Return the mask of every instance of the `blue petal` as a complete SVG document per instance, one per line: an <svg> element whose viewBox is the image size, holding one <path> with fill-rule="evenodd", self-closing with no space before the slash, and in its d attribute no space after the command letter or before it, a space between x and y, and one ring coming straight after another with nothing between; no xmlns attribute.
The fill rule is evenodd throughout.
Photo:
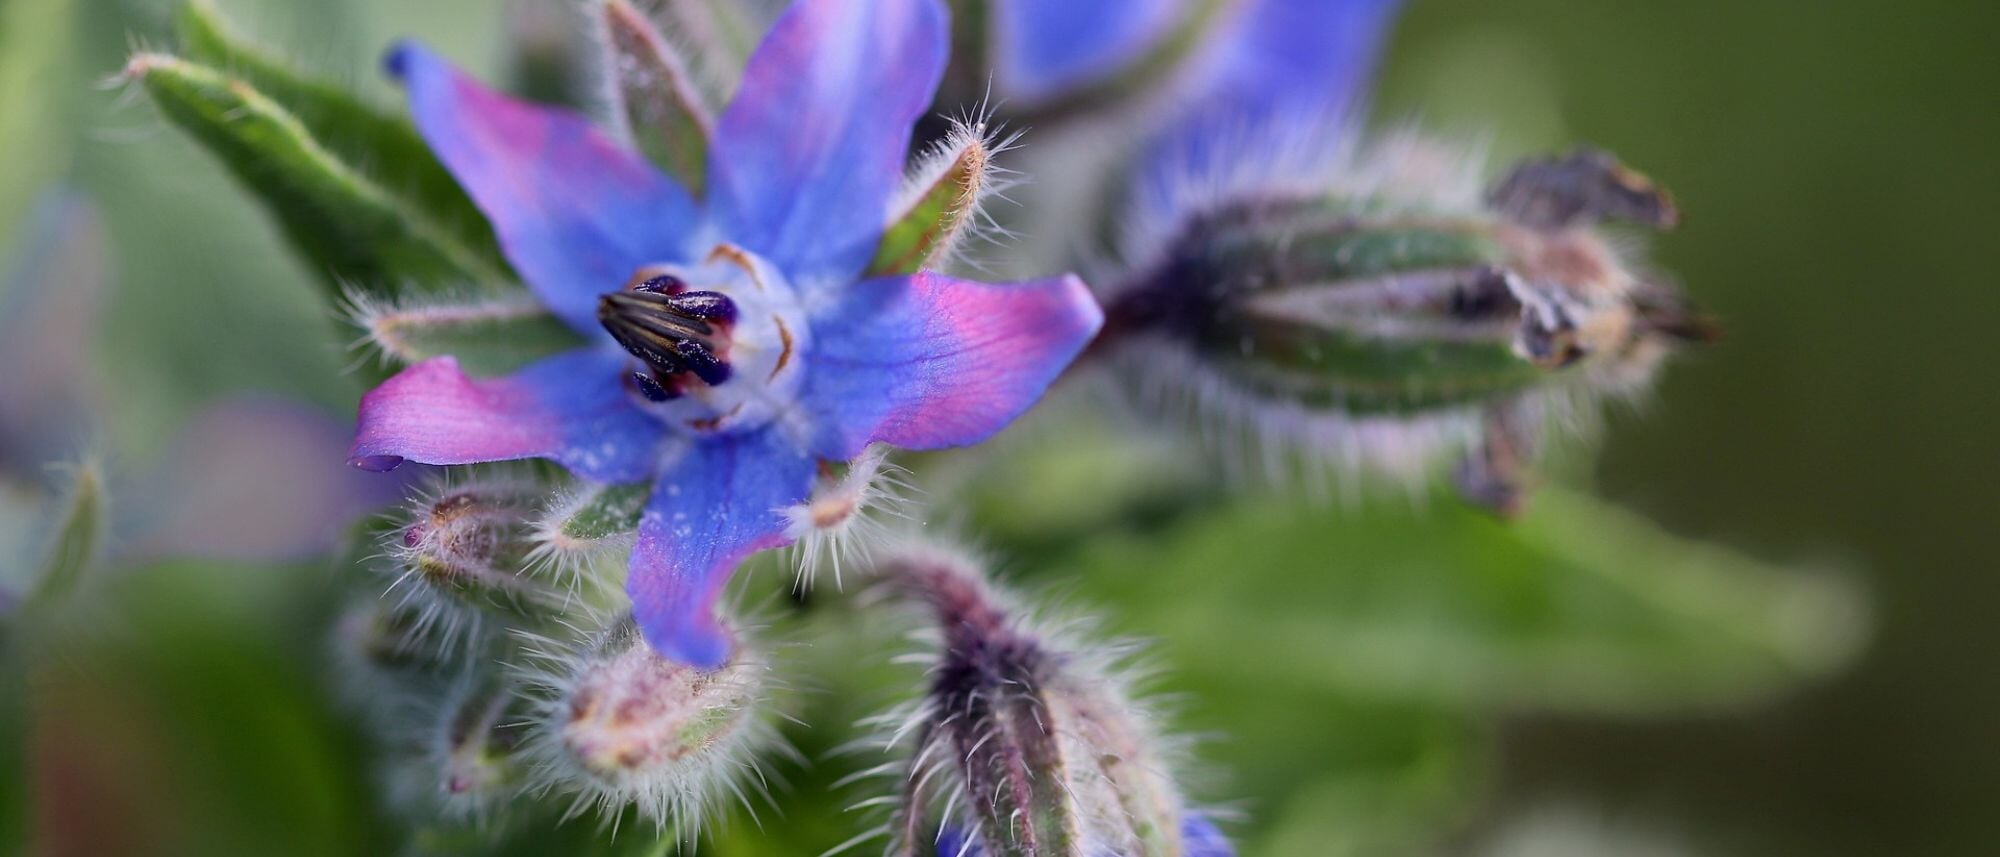
<svg viewBox="0 0 2000 857"><path fill-rule="evenodd" d="M438 357L409 367L363 396L348 463L369 470L390 470L405 460L448 465L534 458L553 459L585 478L607 482L631 482L649 477L657 465L664 425L640 409L622 383L628 357L607 349L580 349L541 360L508 377L475 380L465 375L453 357Z"/></svg>
<svg viewBox="0 0 2000 857"><path fill-rule="evenodd" d="M1003 94L1032 102L1050 99L1114 74L1142 57L1196 4L1182 0L1002 0L991 5L995 73Z"/></svg>
<svg viewBox="0 0 2000 857"><path fill-rule="evenodd" d="M1182 830L1182 857L1234 857L1236 851L1231 844L1209 819L1199 813L1189 812L1183 817Z"/></svg>
<svg viewBox="0 0 2000 857"><path fill-rule="evenodd" d="M901 177L912 126L929 105L943 70L948 38L946 13L936 0L799 0L781 17L751 58L739 91L718 122L715 147L716 211L727 238L774 261L798 285L848 281L872 258Z"/></svg>
<svg viewBox="0 0 2000 857"><path fill-rule="evenodd" d="M875 278L855 284L812 319L814 342L806 358L809 371L800 397L801 409L816 421L812 449L822 457L846 461L872 441L921 450L976 443L1000 429L1032 405L1092 338L1102 323L1102 313L1087 288L1074 275L1016 284L986 284L926 272L907 276Z"/></svg>
<svg viewBox="0 0 2000 857"><path fill-rule="evenodd" d="M1154 150L1181 163L1199 163L1201 150L1219 135L1255 134L1260 127L1271 122L1308 120L1331 126L1358 109L1384 37L1398 7L1398 0L1254 0L1215 37L1217 41L1194 61L1186 108L1169 123Z"/></svg>
<svg viewBox="0 0 2000 857"><path fill-rule="evenodd" d="M690 441L681 460L669 466L655 484L653 496L641 521L626 586L637 620L651 646L666 657L704 669L718 668L728 661L733 642L714 617L715 604L737 566L755 552L787 543L781 509L802 502L808 495L816 466L813 458L776 430L766 429L747 434L710 437Z"/></svg>
<svg viewBox="0 0 2000 857"><path fill-rule="evenodd" d="M699 214L686 191L639 156L614 144L582 117L566 111L527 104L493 92L418 44L402 43L391 51L386 64L408 89L411 112L420 134L493 224L508 259L546 305L580 332L600 334L595 314L598 295L623 287L641 265L687 259L686 244L698 225Z"/></svg>

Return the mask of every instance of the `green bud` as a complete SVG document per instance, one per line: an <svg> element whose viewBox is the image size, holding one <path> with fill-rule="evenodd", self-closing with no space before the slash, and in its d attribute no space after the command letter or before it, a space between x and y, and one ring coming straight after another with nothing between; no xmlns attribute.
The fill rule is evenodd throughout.
<svg viewBox="0 0 2000 857"><path fill-rule="evenodd" d="M1228 431L1276 443L1280 450L1393 470L1422 465L1442 450L1482 456L1489 472L1469 479L1513 479L1549 408L1641 387L1671 344L1712 337L1710 325L1670 288L1641 274L1596 225L1616 219L1664 229L1678 219L1666 194L1599 152L1525 164L1495 185L1482 206L1473 194L1453 194L1423 185L1444 180L1440 172L1409 167L1431 153L1406 142L1357 159L1348 168L1367 174L1313 193L1244 192L1185 215L1110 306L1107 339L1126 340L1125 363L1150 376L1168 403L1187 402ZM1507 509L1517 505L1518 486L1491 484L1481 490ZM1490 427L1503 424L1512 436L1494 436Z"/></svg>
<svg viewBox="0 0 2000 857"><path fill-rule="evenodd" d="M544 653L528 676L541 701L532 717L535 788L571 797L577 810L593 805L612 815L630 804L655 822L692 832L723 795L741 795L741 777L754 769L754 753L776 742L774 731L764 717L767 663L751 646L739 646L729 664L708 672L662 657L647 646L636 624L626 616L593 640L576 648Z"/></svg>

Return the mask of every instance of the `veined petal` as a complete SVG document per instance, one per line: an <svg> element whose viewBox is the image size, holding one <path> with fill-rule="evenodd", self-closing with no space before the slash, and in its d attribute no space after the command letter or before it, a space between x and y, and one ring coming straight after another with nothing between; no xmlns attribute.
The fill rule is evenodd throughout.
<svg viewBox="0 0 2000 857"><path fill-rule="evenodd" d="M995 31L993 40L995 73L1004 94L1033 102L1060 96L1066 90L1087 85L1129 66L1170 33L1175 22L1188 13L1199 0L999 0L990 5Z"/></svg>
<svg viewBox="0 0 2000 857"><path fill-rule="evenodd" d="M641 265L685 260L685 246L700 217L687 192L640 157L617 146L582 117L566 111L527 104L489 90L422 46L405 42L391 51L387 65L408 89L411 111L420 134L493 224L508 259L537 295L559 316L580 331L594 335L601 331L594 316L598 295L622 287Z"/></svg>
<svg viewBox="0 0 2000 857"><path fill-rule="evenodd" d="M929 105L942 74L948 41L946 13L937 0L798 0L786 11L752 56L737 95L719 119L711 189L726 235L784 268L796 284L847 280L870 261L899 183L913 123Z"/></svg>
<svg viewBox="0 0 2000 857"><path fill-rule="evenodd" d="M812 451L828 459L848 460L876 440L911 449L929 449L974 443L994 433L1025 411L1095 335L1103 315L1085 285L1073 275L1016 284L985 284L926 272L860 281L812 319L814 340L800 408L816 420Z"/></svg>
<svg viewBox="0 0 2000 857"><path fill-rule="evenodd" d="M639 408L622 382L627 357L607 350L582 349L546 358L508 377L475 380L466 376L453 357L437 357L409 367L362 397L356 435L349 453L349 464L371 470L388 470L408 459L428 464L464 464L531 458L552 459L589 480L624 483L650 477L658 459L664 426Z"/></svg>
<svg viewBox="0 0 2000 857"><path fill-rule="evenodd" d="M626 588L637 620L651 646L666 657L704 669L715 669L727 661L733 643L714 615L714 605L736 567L754 552L785 544L783 508L798 503L808 495L815 467L814 458L780 433L770 429L738 435L720 435L690 442L681 459L662 474L640 523Z"/></svg>

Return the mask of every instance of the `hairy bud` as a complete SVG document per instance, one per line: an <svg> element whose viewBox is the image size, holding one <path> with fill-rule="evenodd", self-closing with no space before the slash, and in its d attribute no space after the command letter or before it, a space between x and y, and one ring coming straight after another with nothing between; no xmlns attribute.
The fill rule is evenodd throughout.
<svg viewBox="0 0 2000 857"><path fill-rule="evenodd" d="M775 744L774 731L763 717L767 664L748 646L739 646L732 661L716 671L704 671L662 657L647 646L636 624L629 617L619 621L596 640L576 650L544 652L527 678L540 689L541 702L534 716L533 752L539 789L574 796L573 813L592 806L614 811L630 803L662 826L672 821L686 834L699 827L701 813L726 793L744 799L740 777L754 768L753 752Z"/></svg>
<svg viewBox="0 0 2000 857"><path fill-rule="evenodd" d="M448 690L433 709L421 712L415 733L409 736L406 757L392 768L392 791L401 809L421 819L479 820L513 793L518 770L515 754L524 732L515 706L518 702L503 684L491 677L467 677Z"/></svg>
<svg viewBox="0 0 2000 857"><path fill-rule="evenodd" d="M1629 391L1645 380L1671 343L1712 338L1713 330L1671 288L1638 272L1597 225L1613 220L1666 229L1679 218L1666 194L1600 151L1521 165L1483 195L1432 186L1459 181L1465 171L1414 166L1441 159L1431 144L1405 139L1350 158L1333 171L1338 178L1304 188L1267 185L1220 193L1159 219L1171 224L1111 306L1111 328L1126 344L1124 362L1151 376L1160 404L1191 404L1216 422L1291 452L1392 471L1427 466L1440 450L1473 454L1479 493L1516 504L1518 470L1509 460L1529 449L1546 410L1603 394ZM1494 437L1488 429L1503 422L1512 436Z"/></svg>
<svg viewBox="0 0 2000 857"><path fill-rule="evenodd" d="M1106 659L1086 650L1055 644L1034 633L998 600L965 559L936 552L918 552L890 560L880 570L893 587L927 606L941 637L926 700L903 731L917 742L896 831L901 854L928 854L951 838L951 828L966 830L981 854L1025 857L1110 854L1179 857L1187 853L1181 832L1187 813L1147 717L1107 671Z"/></svg>
<svg viewBox="0 0 2000 857"><path fill-rule="evenodd" d="M421 494L412 499L406 516L388 538L389 571L397 576L392 589L405 592L401 605L416 611L419 630L449 638L474 626L482 615L496 613L513 621L549 616L562 602L562 594L547 582L528 573L536 547L535 528L545 491L537 484L499 479L482 479Z"/></svg>

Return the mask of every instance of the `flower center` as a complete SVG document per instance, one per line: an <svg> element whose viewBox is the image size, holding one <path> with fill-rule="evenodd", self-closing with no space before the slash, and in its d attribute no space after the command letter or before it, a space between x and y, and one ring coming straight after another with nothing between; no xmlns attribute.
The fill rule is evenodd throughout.
<svg viewBox="0 0 2000 857"><path fill-rule="evenodd" d="M708 433L759 426L786 411L797 384L807 328L796 297L781 274L762 259L733 245L719 244L699 264L651 266L638 271L627 288L601 295L597 315L604 329L638 362L627 381L654 414L691 432Z"/></svg>
<svg viewBox="0 0 2000 857"><path fill-rule="evenodd" d="M646 366L633 376L641 391L650 401L661 402L680 396L683 377L689 374L709 385L719 385L730 379L731 367L724 357L728 343L728 334L737 317L737 307L726 295L712 291L690 291L683 280L668 273L641 280L626 290L602 295L598 311L599 321L619 344Z"/></svg>

